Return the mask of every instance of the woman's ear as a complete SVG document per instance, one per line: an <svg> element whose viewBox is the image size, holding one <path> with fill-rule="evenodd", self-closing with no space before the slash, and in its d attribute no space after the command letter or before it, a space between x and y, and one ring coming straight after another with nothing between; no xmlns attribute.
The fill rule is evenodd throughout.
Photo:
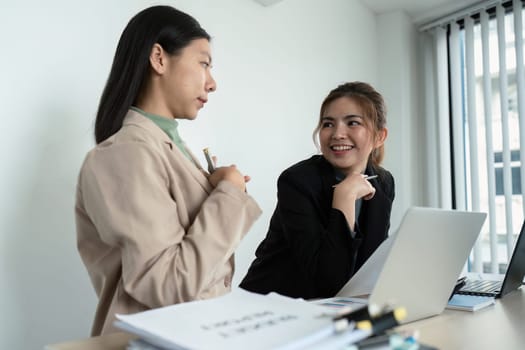
<svg viewBox="0 0 525 350"><path fill-rule="evenodd" d="M375 143L375 147L373 148L377 148L383 145L388 135L388 129L385 127L378 131L377 137Z"/></svg>
<svg viewBox="0 0 525 350"><path fill-rule="evenodd" d="M166 64L167 62L165 52L160 44L156 43L155 43L152 48L150 53L149 60L151 66L154 72L160 75L161 75L165 72L166 68Z"/></svg>

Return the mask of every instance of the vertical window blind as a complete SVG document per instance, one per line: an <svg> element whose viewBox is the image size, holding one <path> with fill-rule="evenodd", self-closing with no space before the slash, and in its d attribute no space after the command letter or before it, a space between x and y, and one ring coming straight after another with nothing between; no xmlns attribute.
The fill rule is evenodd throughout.
<svg viewBox="0 0 525 350"><path fill-rule="evenodd" d="M488 1L482 2L422 27L425 80L425 101L427 148L427 180L433 189L427 192L429 206L488 212L488 217L469 260L469 271L500 273L505 270L525 216L525 172L521 169L525 161L525 83L523 55L523 44L524 38L523 19L524 13L522 0L508 1Z"/></svg>

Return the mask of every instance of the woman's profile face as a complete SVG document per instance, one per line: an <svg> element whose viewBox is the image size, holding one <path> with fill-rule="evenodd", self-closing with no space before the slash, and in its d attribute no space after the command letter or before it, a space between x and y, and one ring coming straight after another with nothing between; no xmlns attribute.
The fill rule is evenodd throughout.
<svg viewBox="0 0 525 350"><path fill-rule="evenodd" d="M195 119L199 110L203 107L208 100L208 94L216 89L216 84L210 72L212 59L209 41L206 39L195 39L177 55L167 57L166 73L162 75L160 84L161 96L161 103L163 103L172 117L186 119Z"/></svg>
<svg viewBox="0 0 525 350"><path fill-rule="evenodd" d="M321 123L319 131L319 140L321 151L325 159L335 167L347 175L353 173L361 173L365 170L369 156L373 149L379 146L374 140L372 131L367 124L366 118L361 107L352 99L347 97L341 97L328 104L321 118Z"/></svg>

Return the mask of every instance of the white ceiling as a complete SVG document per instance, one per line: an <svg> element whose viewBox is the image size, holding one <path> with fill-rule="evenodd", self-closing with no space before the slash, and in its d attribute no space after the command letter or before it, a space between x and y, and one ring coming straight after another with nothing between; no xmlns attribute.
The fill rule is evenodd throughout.
<svg viewBox="0 0 525 350"><path fill-rule="evenodd" d="M283 1L281 0L254 0L264 6L270 6L278 2Z"/></svg>
<svg viewBox="0 0 525 350"><path fill-rule="evenodd" d="M404 11L411 17L413 22L417 24L423 24L439 18L454 12L468 7L476 3L485 2L482 0L359 0L376 14L382 14L395 11ZM264 6L270 6L283 0L253 0Z"/></svg>
<svg viewBox="0 0 525 350"><path fill-rule="evenodd" d="M412 19L416 23L421 24L441 17L455 11L468 7L473 4L483 2L479 0L360 0L362 3L376 13L381 14L399 10L405 11Z"/></svg>

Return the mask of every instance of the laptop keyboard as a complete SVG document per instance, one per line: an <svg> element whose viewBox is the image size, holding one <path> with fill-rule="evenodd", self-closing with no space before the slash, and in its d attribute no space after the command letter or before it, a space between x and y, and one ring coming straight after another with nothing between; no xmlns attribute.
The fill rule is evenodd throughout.
<svg viewBox="0 0 525 350"><path fill-rule="evenodd" d="M500 292L502 281L478 280L467 280L466 284L462 287L458 294L468 294L479 295L496 296Z"/></svg>

